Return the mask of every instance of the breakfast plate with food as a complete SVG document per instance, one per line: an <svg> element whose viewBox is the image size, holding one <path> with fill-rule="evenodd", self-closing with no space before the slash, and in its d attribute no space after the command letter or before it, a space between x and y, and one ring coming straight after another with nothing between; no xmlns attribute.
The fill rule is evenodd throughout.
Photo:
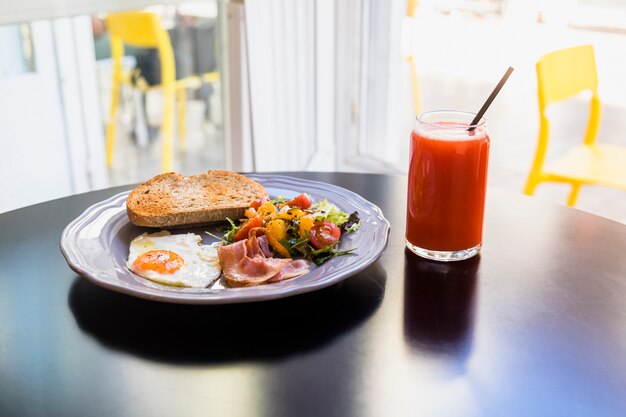
<svg viewBox="0 0 626 417"><path fill-rule="evenodd" d="M242 175L228 171L212 170L202 174L185 177L176 173L160 174L130 191L121 193L88 208L65 228L61 240L61 250L71 269L99 286L138 297L159 301L192 304L226 304L274 299L321 289L356 274L377 260L386 249L390 225L378 207L353 192L331 184L291 177L266 174Z"/></svg>

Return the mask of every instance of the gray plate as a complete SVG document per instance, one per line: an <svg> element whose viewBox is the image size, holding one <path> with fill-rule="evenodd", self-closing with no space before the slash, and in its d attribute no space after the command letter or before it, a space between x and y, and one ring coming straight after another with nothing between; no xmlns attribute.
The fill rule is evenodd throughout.
<svg viewBox="0 0 626 417"><path fill-rule="evenodd" d="M255 174L249 176L262 184L271 196L282 195L290 199L303 192L309 193L314 202L326 199L347 213L358 211L362 223L357 232L343 236L340 242L340 250L355 248L354 253L333 258L318 268L311 262L311 271L303 276L277 283L245 288L225 288L220 280L204 290L165 286L145 279L129 271L125 265L131 240L142 233L159 230L133 226L126 216L126 198L129 192L121 193L90 207L66 227L61 237L61 250L71 268L95 284L112 290L147 299L168 302L190 304L219 304L249 302L280 298L324 288L359 272L377 260L382 254L387 246L390 227L379 208L355 193L331 184L283 176ZM208 231L220 236L219 226L208 226L197 229L185 229L171 233L182 233L195 232L202 236L205 244L217 240L203 232Z"/></svg>

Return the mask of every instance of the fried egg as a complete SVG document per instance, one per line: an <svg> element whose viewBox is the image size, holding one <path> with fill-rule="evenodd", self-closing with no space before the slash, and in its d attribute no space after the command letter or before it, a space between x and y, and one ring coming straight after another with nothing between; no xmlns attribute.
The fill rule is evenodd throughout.
<svg viewBox="0 0 626 417"><path fill-rule="evenodd" d="M161 231L153 234L144 233L134 239L130 245L127 266L131 271L147 279L163 284L182 287L201 288L207 287L221 275L221 269L217 252L218 243L204 245L200 236L192 233L172 235L167 231Z"/></svg>

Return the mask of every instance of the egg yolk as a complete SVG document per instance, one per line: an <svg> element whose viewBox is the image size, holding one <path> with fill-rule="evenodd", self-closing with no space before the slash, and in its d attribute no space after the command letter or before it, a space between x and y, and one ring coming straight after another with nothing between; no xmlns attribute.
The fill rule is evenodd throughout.
<svg viewBox="0 0 626 417"><path fill-rule="evenodd" d="M182 267L184 265L184 261L182 257L174 252L167 250L152 250L154 251L149 251L137 257L133 263L134 268L139 271L154 271L163 274L172 274Z"/></svg>

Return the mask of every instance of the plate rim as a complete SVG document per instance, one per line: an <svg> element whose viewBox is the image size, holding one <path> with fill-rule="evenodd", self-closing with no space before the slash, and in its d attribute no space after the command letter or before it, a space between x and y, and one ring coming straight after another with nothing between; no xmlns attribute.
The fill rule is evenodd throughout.
<svg viewBox="0 0 626 417"><path fill-rule="evenodd" d="M125 190L106 199L95 203L88 207L65 227L62 233L60 243L60 250L69 266L74 272L98 286L120 293L143 299L168 303L209 305L214 304L234 304L266 301L278 299L315 291L331 286L357 274L378 260L384 253L388 246L391 225L378 206L356 193L343 187L326 182L282 175L255 173L250 173L245 175L260 182L266 181L300 181L305 193L307 186L311 185L320 187L331 186L345 198L351 201L355 200L373 210L371 217L375 218L381 222L381 234L385 240L366 261L349 266L345 271L338 271L333 279L321 280L304 285L287 287L275 292L252 294L244 298L222 298L182 297L175 293L155 294L143 291L139 288L134 286L125 286L109 280L98 277L96 273L80 266L72 247L71 240L74 236L73 231L81 225L89 222L89 216L101 208L106 208L124 198L121 207L125 206L125 198L132 190Z"/></svg>

